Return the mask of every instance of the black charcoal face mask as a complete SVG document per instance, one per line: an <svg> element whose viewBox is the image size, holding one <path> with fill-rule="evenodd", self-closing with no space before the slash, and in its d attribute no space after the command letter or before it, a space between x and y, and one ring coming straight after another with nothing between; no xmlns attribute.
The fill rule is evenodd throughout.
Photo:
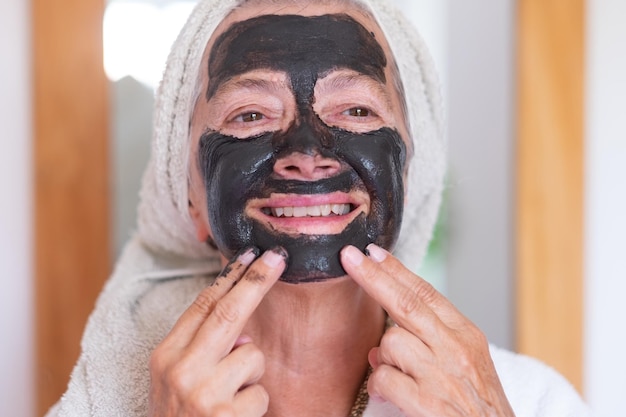
<svg viewBox="0 0 626 417"><path fill-rule="evenodd" d="M217 39L210 53L208 64L209 83L205 97L210 100L221 85L233 77L260 69L283 72L288 77L297 107L296 119L286 131L275 131L244 139L228 136L216 131L208 131L200 138L199 161L206 188L209 220L215 243L224 256L230 258L243 247L255 246L265 250L278 245L284 247L289 255L288 266L281 279L293 283L325 280L346 275L339 261L339 251L349 243L363 249L371 242L388 249L393 247L399 234L404 202L403 174L406 161L406 147L396 128L388 127L365 133L356 133L326 125L313 110L314 90L317 80L334 70L345 69L357 72L384 84L387 61L383 50L372 34L347 14L308 17L293 15L267 15L235 23ZM369 213L360 213L341 233L329 235L293 234L281 233L245 215L246 204L253 199L269 198L272 193L312 195L339 192L349 193L356 190L368 192L370 199ZM302 181L282 178L274 172L274 162L296 152L311 155L318 155L338 161L343 168L335 176L314 181Z"/></svg>

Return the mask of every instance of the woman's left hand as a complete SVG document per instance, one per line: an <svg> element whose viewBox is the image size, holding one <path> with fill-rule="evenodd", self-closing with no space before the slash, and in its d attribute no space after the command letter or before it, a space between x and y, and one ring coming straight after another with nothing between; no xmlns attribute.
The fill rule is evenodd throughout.
<svg viewBox="0 0 626 417"><path fill-rule="evenodd" d="M341 251L342 265L351 277L373 298L382 306L397 325L387 330L383 336L379 347L370 350L369 360L374 370L368 382L368 392L372 398L392 402L408 416L514 416L495 369L484 334L428 283L407 269L388 252L373 244L367 247L368 257L351 245Z"/></svg>

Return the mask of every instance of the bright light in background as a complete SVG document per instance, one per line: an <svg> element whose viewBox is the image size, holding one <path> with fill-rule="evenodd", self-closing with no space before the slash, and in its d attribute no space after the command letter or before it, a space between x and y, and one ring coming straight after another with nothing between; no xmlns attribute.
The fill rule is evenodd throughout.
<svg viewBox="0 0 626 417"><path fill-rule="evenodd" d="M181 1L161 6L139 1L113 2L107 6L103 22L104 67L107 75L112 81L116 81L126 76L130 76L152 88L156 88L161 79L167 57L171 46L195 5L196 1Z"/></svg>

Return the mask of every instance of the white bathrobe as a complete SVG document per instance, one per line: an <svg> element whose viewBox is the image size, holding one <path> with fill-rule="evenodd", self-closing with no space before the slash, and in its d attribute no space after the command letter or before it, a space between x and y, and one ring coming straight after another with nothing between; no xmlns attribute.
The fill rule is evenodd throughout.
<svg viewBox="0 0 626 417"><path fill-rule="evenodd" d="M241 1L235 0L204 0L199 3L173 46L157 96L151 158L143 179L137 234L127 245L90 318L81 344L82 352L71 377L67 392L49 412L47 417L110 417L114 416L137 417L146 415L149 384L148 359L155 346L164 338L180 315L204 287L212 281L221 268L219 254L207 245L197 241L188 211L187 178L189 147L189 123L201 58L208 40L218 23ZM403 16L384 0L364 0L359 2L372 12L388 40L397 64L405 93L409 127L414 149L408 176L407 202L400 237L394 253L408 268L415 270L421 262L431 236L440 202L445 170L445 137L441 98L437 76L432 61L422 40ZM505 391L518 417L529 416L587 416L586 407L574 390L561 376L538 361L492 347L491 353ZM389 417L403 414L391 404L369 403L364 415L370 417Z"/></svg>

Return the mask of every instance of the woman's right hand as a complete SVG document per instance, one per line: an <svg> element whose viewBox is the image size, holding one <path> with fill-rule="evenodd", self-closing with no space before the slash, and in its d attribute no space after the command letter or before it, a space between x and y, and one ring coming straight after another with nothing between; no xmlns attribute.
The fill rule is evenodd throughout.
<svg viewBox="0 0 626 417"><path fill-rule="evenodd" d="M243 253L226 266L214 283L202 291L191 306L184 312L165 339L153 351L150 361L151 383L149 397L149 417L206 417L210 416L229 417L246 417L261 416L267 412L269 400L266 390L258 383L264 372L264 356L249 338L241 333L248 320L267 292L282 274L286 263L286 253L280 247L266 252L254 262L258 252L251 249Z"/></svg>

